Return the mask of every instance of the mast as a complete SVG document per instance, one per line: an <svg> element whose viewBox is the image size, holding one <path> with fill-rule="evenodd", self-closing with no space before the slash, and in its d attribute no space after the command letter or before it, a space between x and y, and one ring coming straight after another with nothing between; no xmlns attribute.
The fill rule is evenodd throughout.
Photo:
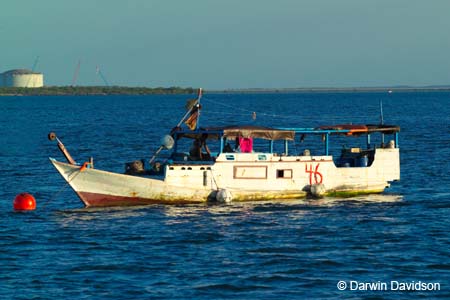
<svg viewBox="0 0 450 300"><path fill-rule="evenodd" d="M198 130L200 127L200 122L201 106L200 102L202 95L202 88L199 88L197 101L197 105L196 103L198 113L196 126L196 130Z"/></svg>
<svg viewBox="0 0 450 300"><path fill-rule="evenodd" d="M202 88L199 88L198 95L197 99L195 100L196 102L186 113L181 119L175 128L178 128L195 109L196 107L197 109L197 119L196 128L194 129L198 130L199 129L199 125L200 109L201 108L200 104L200 100L202 96ZM150 160L149 163L151 165L158 155L165 147L164 145L161 145L157 150ZM174 136L173 128L169 136L172 137ZM176 143L175 146L176 148Z"/></svg>

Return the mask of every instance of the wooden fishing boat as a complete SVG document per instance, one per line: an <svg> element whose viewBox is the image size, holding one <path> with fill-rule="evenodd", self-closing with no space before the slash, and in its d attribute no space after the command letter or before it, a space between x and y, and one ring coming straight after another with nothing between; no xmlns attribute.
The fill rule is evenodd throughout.
<svg viewBox="0 0 450 300"><path fill-rule="evenodd" d="M68 162L60 162L52 158L51 162L76 193L86 206L112 206L139 205L155 203L175 204L182 203L198 203L210 201L238 201L299 198L310 196L348 196L359 194L382 193L392 182L400 179L400 166L398 141L399 127L387 125L351 125L347 124L314 128L272 128L253 126L198 127L201 93L181 121L170 133L162 139L161 146L149 163L138 161L126 165L125 173L121 174L95 169L92 162L77 165L55 134L50 134L49 138L58 141L58 145ZM330 139L335 137L349 139L353 137L364 137L366 147L343 147L338 155L334 156L330 153ZM305 149L299 153L296 149L292 150L292 144L297 140L301 143L305 137L318 137L321 150L316 155L313 150ZM171 154L163 159L154 159L164 149L170 150ZM375 133L382 137L381 142L373 143ZM393 136L391 141L384 143L385 135ZM189 126L184 128L183 121Z"/></svg>

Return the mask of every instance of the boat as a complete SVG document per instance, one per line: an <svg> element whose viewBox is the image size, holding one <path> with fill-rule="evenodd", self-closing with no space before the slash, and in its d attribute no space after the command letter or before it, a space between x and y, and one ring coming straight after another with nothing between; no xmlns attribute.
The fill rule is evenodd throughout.
<svg viewBox="0 0 450 300"><path fill-rule="evenodd" d="M202 95L201 89L196 99L192 100L187 112L176 126L162 138L160 147L149 161L139 160L126 164L124 173L111 172L94 168L93 160L80 164L76 163L63 144L53 132L49 134L49 140L57 140L59 148L68 162L59 161L50 157L52 164L87 207L142 205L158 203L170 204L242 201L297 199L305 197L321 197L325 196L346 197L362 194L382 193L394 182L400 180L400 157L398 141L400 127L393 125L360 125L350 124L328 125L311 128L298 128L266 127L250 125L238 125L201 127L199 123L201 109L200 100ZM342 147L337 156L330 153L330 140L351 140L354 136L364 140L364 147ZM292 143L301 143L308 137L315 137L319 140L317 149L292 150ZM381 142L375 142L375 135L381 136ZM385 136L393 137L385 144ZM162 158L157 156L168 151L167 155Z"/></svg>

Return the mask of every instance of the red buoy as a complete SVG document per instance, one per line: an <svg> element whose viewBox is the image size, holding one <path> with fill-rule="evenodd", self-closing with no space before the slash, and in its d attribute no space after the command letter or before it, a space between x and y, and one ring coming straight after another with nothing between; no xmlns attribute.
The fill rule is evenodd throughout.
<svg viewBox="0 0 450 300"><path fill-rule="evenodd" d="M34 210L36 207L36 203L35 199L31 194L27 193L21 193L16 196L13 203L14 209L15 210Z"/></svg>

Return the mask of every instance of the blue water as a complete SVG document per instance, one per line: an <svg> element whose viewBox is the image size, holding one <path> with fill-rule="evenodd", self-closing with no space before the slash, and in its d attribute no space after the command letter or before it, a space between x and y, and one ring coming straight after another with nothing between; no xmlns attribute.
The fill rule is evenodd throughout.
<svg viewBox="0 0 450 300"><path fill-rule="evenodd" d="M124 172L124 162L150 157L158 145L160 137L178 122L184 111L185 100L193 96L108 96L0 97L0 104L0 249L0 299L7 299L267 299L373 299L450 298L450 221L450 93L353 93L323 94L306 94L204 95L202 125L247 124L306 127L345 122L379 123L379 101L383 100L384 122L401 125L401 181L394 184L385 194L342 199L276 201L217 205L152 206L127 208L86 209L49 163L48 156L63 160L55 145L47 140L47 132L55 131L77 161L83 162L93 155L96 168ZM388 282L393 281L439 283L441 290L404 292L398 291L350 291L351 282ZM37 198L37 210L20 214L12 210L14 195L27 191ZM341 279L349 285L341 292L336 286ZM252 120L252 111L257 112L257 120Z"/></svg>

